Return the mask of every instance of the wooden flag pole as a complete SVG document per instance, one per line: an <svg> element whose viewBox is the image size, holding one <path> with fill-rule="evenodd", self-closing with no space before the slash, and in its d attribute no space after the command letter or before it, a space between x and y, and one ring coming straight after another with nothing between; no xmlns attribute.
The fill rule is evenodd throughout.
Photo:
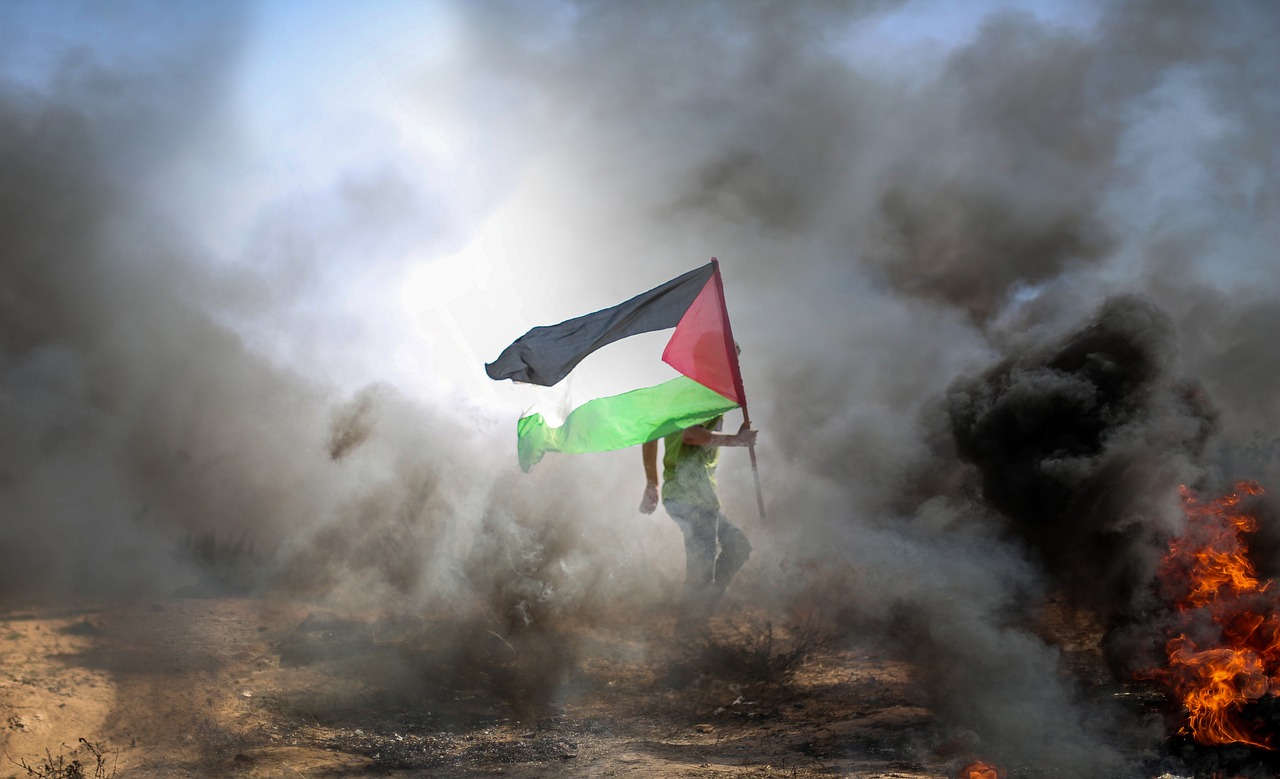
<svg viewBox="0 0 1280 779"><path fill-rule="evenodd" d="M765 505L763 499L761 484L756 455L755 447L754 443L748 447L750 462L753 474L756 491L759 515L762 520L766 519ZM744 425L750 428L750 420L747 407L744 401L742 406Z"/></svg>
<svg viewBox="0 0 1280 779"><path fill-rule="evenodd" d="M726 304L722 279L717 258L713 257L711 261L715 267L716 288L718 293L726 342L727 353L732 357L733 376L741 405L744 426L749 428L751 424L738 358L737 345L733 337ZM754 443L748 447L750 460L756 491L759 515L762 520L767 519Z"/></svg>

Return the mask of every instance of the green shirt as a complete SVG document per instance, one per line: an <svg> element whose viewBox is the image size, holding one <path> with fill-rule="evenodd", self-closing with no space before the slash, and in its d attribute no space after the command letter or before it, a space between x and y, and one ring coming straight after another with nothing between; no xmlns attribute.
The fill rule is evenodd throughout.
<svg viewBox="0 0 1280 779"><path fill-rule="evenodd" d="M720 505L715 489L715 471L718 463L719 446L698 446L684 443L682 430L664 437L664 469L662 495L664 501L673 501L718 511ZM719 428L723 417L719 416L702 425L713 432Z"/></svg>

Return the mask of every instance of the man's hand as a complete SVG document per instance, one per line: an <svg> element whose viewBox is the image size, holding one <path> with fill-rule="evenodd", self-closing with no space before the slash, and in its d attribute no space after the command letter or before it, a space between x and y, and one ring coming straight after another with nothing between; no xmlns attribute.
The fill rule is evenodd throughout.
<svg viewBox="0 0 1280 779"><path fill-rule="evenodd" d="M658 503L659 494L658 493L658 485L654 483L647 483L639 508L639 511L644 514L652 514L655 510Z"/></svg>
<svg viewBox="0 0 1280 779"><path fill-rule="evenodd" d="M738 432L733 434L714 432L701 426L695 426L685 429L682 437L684 443L695 446L738 447L746 447L753 446L756 441L757 432L748 425L744 423Z"/></svg>
<svg viewBox="0 0 1280 779"><path fill-rule="evenodd" d="M744 422L739 431L733 436L734 442L732 445L746 447L755 446L757 435L757 431L751 428L748 424Z"/></svg>

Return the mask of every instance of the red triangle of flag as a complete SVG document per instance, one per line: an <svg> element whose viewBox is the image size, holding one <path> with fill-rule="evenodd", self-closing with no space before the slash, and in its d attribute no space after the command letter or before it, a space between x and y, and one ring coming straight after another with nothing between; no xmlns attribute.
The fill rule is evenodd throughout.
<svg viewBox="0 0 1280 779"><path fill-rule="evenodd" d="M708 281L680 320L662 355L662 360L684 375L741 405L743 401L739 388L736 352L727 325L727 316L719 286L720 280L718 269Z"/></svg>

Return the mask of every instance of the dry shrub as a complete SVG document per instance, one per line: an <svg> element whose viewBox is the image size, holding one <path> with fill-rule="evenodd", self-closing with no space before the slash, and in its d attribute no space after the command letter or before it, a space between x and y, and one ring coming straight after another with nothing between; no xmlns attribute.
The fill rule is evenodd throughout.
<svg viewBox="0 0 1280 779"><path fill-rule="evenodd" d="M108 772L108 756L100 743L90 742L81 736L79 746L66 753L66 744L56 756L49 750L45 749L45 757L34 765L28 764L25 759L11 761L26 771L28 777L35 777L39 779L110 779L115 776L115 759L110 760L111 766Z"/></svg>
<svg viewBox="0 0 1280 779"><path fill-rule="evenodd" d="M770 684L783 682L791 678L810 656L827 645L830 636L815 621L807 620L776 627L771 620L748 620L735 623L725 632L707 637L698 650L703 673L727 678L746 683Z"/></svg>
<svg viewBox="0 0 1280 779"><path fill-rule="evenodd" d="M255 544L250 532L246 530L237 534L216 530L190 531L186 534L184 546L188 555L210 579L199 587L182 589L181 594L186 595L209 596L221 594L241 594L251 590L260 583L265 565L266 556Z"/></svg>

